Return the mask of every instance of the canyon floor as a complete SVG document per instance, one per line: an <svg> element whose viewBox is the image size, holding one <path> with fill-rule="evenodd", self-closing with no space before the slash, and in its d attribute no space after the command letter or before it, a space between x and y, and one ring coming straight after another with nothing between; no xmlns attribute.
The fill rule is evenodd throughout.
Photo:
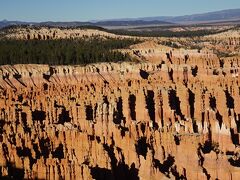
<svg viewBox="0 0 240 180"><path fill-rule="evenodd" d="M38 40L76 38L90 36L96 36L118 38L132 38L141 40L141 42L124 49L117 50L128 54L135 60L130 62L112 63L98 63L82 66L21 64L0 66L0 177L20 179L147 179L240 179L240 79L239 73L240 61L240 28L230 26L214 34L196 37L137 37L123 36L97 30L90 30L47 28L30 29L22 28L13 29L2 34L3 38L27 40L37 38Z"/></svg>

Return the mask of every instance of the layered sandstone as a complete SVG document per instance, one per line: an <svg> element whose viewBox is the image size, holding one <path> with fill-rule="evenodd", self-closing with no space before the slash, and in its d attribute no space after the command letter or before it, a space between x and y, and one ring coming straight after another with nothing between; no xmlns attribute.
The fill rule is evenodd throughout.
<svg viewBox="0 0 240 180"><path fill-rule="evenodd" d="M12 66L1 66L0 77L0 175L22 178L57 179L156 179L237 179L240 175L240 151L239 147L240 117L240 93L238 72L240 59L237 57L220 59L209 50L195 51L177 50L150 43L151 47L145 44L132 47L132 53L145 59L145 63L110 63L94 64L83 67L79 66L18 65Z"/></svg>
<svg viewBox="0 0 240 180"><path fill-rule="evenodd" d="M17 27L19 28L8 29L6 34L3 35L4 38L12 39L25 40L35 39L39 40L60 39L74 39L86 37L97 36L102 36L116 38L121 36L119 36L114 34L99 30L93 29L69 28L50 28L46 27L32 28L31 27L25 28Z"/></svg>

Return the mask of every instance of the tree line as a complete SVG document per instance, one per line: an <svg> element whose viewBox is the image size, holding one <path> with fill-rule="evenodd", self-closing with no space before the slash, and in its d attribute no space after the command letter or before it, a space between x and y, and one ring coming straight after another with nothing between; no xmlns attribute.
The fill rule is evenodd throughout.
<svg viewBox="0 0 240 180"><path fill-rule="evenodd" d="M108 30L107 32L113 33L119 35L133 36L150 37L178 37L176 38L185 37L201 37L203 36L215 34L227 31L228 30L222 30L218 31L214 30L197 30L177 31L176 32L169 30L152 30L148 31L144 30L138 31L140 30L129 30L120 29L116 30Z"/></svg>
<svg viewBox="0 0 240 180"><path fill-rule="evenodd" d="M94 37L90 38L86 38L75 40L68 39L56 40L0 40L0 65L9 64L38 64L61 65L73 65L94 63L101 62L114 62L131 61L131 57L127 54L122 53L116 50L117 49L127 48L131 45L139 42L138 40L128 39L121 39L107 38Z"/></svg>

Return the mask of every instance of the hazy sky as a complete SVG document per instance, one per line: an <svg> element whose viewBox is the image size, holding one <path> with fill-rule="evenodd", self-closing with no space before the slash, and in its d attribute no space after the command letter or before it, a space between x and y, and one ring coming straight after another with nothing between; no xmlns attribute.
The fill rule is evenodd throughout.
<svg viewBox="0 0 240 180"><path fill-rule="evenodd" d="M172 16L206 12L218 10L240 8L240 0L0 0L0 20L4 19L11 20L34 21L82 21L100 19L108 19L134 17L165 16Z"/></svg>

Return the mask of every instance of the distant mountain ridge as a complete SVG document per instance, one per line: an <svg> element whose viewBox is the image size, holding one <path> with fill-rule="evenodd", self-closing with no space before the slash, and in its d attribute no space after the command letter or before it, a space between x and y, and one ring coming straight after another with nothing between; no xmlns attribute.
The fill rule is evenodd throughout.
<svg viewBox="0 0 240 180"><path fill-rule="evenodd" d="M156 25L160 25L183 24L196 24L212 22L231 21L239 21L240 23L240 9L227 9L229 10L224 10L218 11L199 14L188 15L180 16L159 16L153 17L133 18L115 19L96 21L82 22L78 21L68 22L52 22L52 21L36 23L38 22L30 22L12 21L8 21L6 20L0 21L0 28L1 28L13 25L27 25L50 26L56 26L67 27L71 26L72 27L88 25L93 26L99 26L103 27L112 26L112 27L117 26L115 27L122 26L135 26Z"/></svg>
<svg viewBox="0 0 240 180"><path fill-rule="evenodd" d="M212 12L206 13L189 15L173 17L158 17L154 19L156 20L160 20L175 23L182 23L184 24L194 22L192 23L205 22L212 22L225 21L240 20L240 9L231 9L227 10L224 10Z"/></svg>
<svg viewBox="0 0 240 180"><path fill-rule="evenodd" d="M90 22L77 22L79 21L73 22L52 22L52 21L36 23L37 22L29 22L13 21L9 21L3 20L5 21L0 21L0 28L2 28L15 25L25 25L44 26L48 26L65 27L69 27L88 26L97 26L104 27L111 26L109 27L128 26L137 26L156 25L169 25L173 24L173 23L156 20L150 21L139 20L129 21L108 21Z"/></svg>

